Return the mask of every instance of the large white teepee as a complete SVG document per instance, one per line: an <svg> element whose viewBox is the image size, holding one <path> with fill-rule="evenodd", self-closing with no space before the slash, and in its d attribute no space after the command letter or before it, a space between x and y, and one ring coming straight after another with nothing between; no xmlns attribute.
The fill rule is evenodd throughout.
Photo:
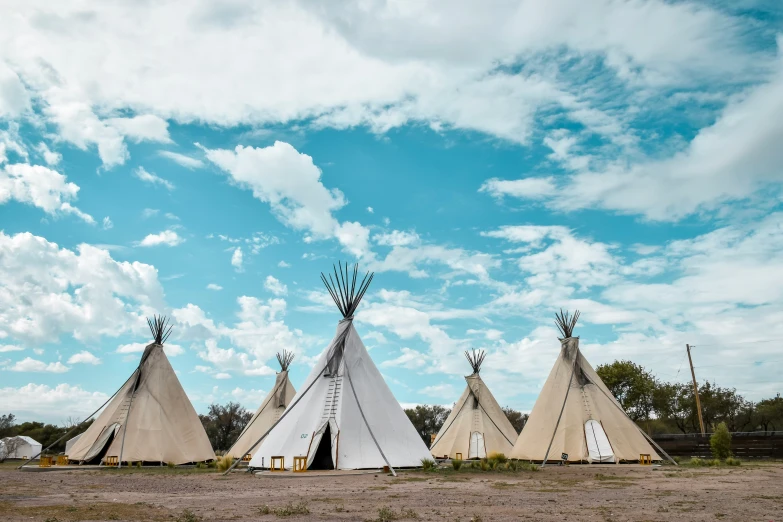
<svg viewBox="0 0 783 522"><path fill-rule="evenodd" d="M556 322L564 337L561 341L561 351L545 383L525 425L510 454L510 458L538 461L559 461L564 454L570 462L605 463L618 463L622 461L638 461L641 454L649 454L654 461L661 459L638 427L625 413L623 409L579 350L579 338L571 336L579 314L578 310L572 318L561 312Z"/></svg>
<svg viewBox="0 0 783 522"><path fill-rule="evenodd" d="M227 454L240 459L249 453L254 454L256 450L250 451L251 446L271 428L280 417L294 396L296 392L288 377L288 369L294 357L293 353L284 351L276 356L282 369L277 375L274 387L266 396L257 410Z"/></svg>
<svg viewBox="0 0 783 522"><path fill-rule="evenodd" d="M279 421L266 436L249 464L251 468L269 467L271 456L284 456L285 467L291 467L295 456L306 457L307 469L357 469L378 468L385 465L393 467L411 467L420 465L421 459L430 457L427 448L390 390L373 362L353 325L353 315L373 276L368 273L357 287L357 266L353 271L353 278L349 278L348 267L340 267L340 273L335 269L336 282L322 274L322 279L344 317L338 324L335 337L318 361L302 387Z"/></svg>
<svg viewBox="0 0 783 522"><path fill-rule="evenodd" d="M197 414L182 387L163 350L163 344L172 330L164 318L155 317L154 321L148 321L155 341L145 348L138 367L94 422L69 449L68 460L83 463L105 462L106 457L117 457L120 462L146 462L179 464L211 460L215 458L214 452Z"/></svg>
<svg viewBox="0 0 783 522"><path fill-rule="evenodd" d="M473 369L473 374L465 377L467 386L444 423L430 448L431 454L436 457L456 458L458 453L465 459L483 458L492 453L509 454L517 437L517 433L479 374L480 368L486 354L482 351L470 353L466 351L465 355Z"/></svg>

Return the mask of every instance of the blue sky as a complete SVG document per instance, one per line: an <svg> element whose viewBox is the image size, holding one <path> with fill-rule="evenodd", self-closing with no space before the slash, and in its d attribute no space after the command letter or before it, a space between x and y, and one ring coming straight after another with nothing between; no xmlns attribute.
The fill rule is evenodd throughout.
<svg viewBox="0 0 783 522"><path fill-rule="evenodd" d="M560 308L581 310L582 348L593 365L630 358L667 380L686 380L685 342L693 345L697 374L757 400L782 391L777 367L783 315L783 149L783 12L775 1L484 2L480 11L470 2L274 2L171 1L150 5L115 1L86 9L79 2L11 2L0 16L0 411L55 422L88 414L117 388L134 368L149 337L144 317L160 312L174 319L169 358L199 412L213 401L237 400L253 410L274 381L276 351L293 350L292 382L298 387L333 334L339 316L318 278L339 259L377 273L356 319L358 329L399 402L452 404L462 390L469 368L461 352L472 347L489 351L482 373L501 404L529 411L559 349L552 314Z"/></svg>

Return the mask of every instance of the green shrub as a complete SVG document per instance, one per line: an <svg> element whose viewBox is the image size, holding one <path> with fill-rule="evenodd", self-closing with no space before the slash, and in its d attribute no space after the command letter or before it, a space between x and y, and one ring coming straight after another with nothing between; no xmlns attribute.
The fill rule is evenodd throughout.
<svg viewBox="0 0 783 522"><path fill-rule="evenodd" d="M677 456L673 457L674 462L678 464L681 464L682 460L681 457Z"/></svg>
<svg viewBox="0 0 783 522"><path fill-rule="evenodd" d="M483 471L488 471L492 469L492 465L489 463L487 459L482 459L479 463L480 469Z"/></svg>
<svg viewBox="0 0 783 522"><path fill-rule="evenodd" d="M461 468L463 464L463 460L461 459L452 459L451 463L454 470L457 471Z"/></svg>
<svg viewBox="0 0 783 522"><path fill-rule="evenodd" d="M731 456L731 435L725 423L721 422L715 429L714 433L710 436L710 446L714 458L724 460Z"/></svg>
<svg viewBox="0 0 783 522"><path fill-rule="evenodd" d="M259 513L263 515L274 514L279 517L285 517L295 515L300 515L309 514L310 512L305 502L301 502L297 504L290 503L285 506L275 508L265 505L259 508Z"/></svg>
<svg viewBox="0 0 783 522"><path fill-rule="evenodd" d="M233 464L234 460L233 456L227 455L218 457L216 466L219 471L224 472L228 470Z"/></svg>
<svg viewBox="0 0 783 522"><path fill-rule="evenodd" d="M725 460L725 464L731 466L739 466L743 463L738 459L733 457L729 457Z"/></svg>
<svg viewBox="0 0 783 522"><path fill-rule="evenodd" d="M488 457L488 460L493 460L498 462L503 463L507 462L508 459L503 452L491 452Z"/></svg>
<svg viewBox="0 0 783 522"><path fill-rule="evenodd" d="M687 465L693 467L702 467L706 465L706 462L702 459L697 457L693 457L690 461L688 461Z"/></svg>
<svg viewBox="0 0 783 522"><path fill-rule="evenodd" d="M217 462L216 460L212 460L207 463L207 467L210 468L216 468L217 466Z"/></svg>
<svg viewBox="0 0 783 522"><path fill-rule="evenodd" d="M480 462L475 460L474 459L471 463L470 467L473 469L480 469Z"/></svg>
<svg viewBox="0 0 783 522"><path fill-rule="evenodd" d="M200 522L201 518L196 515L191 511L189 509L185 509L181 515L175 520L178 522Z"/></svg>
<svg viewBox="0 0 783 522"><path fill-rule="evenodd" d="M706 465L712 467L720 466L721 464L721 460L717 459L711 459L706 461Z"/></svg>
<svg viewBox="0 0 783 522"><path fill-rule="evenodd" d="M378 517L376 520L379 522L386 522L396 520L397 516L395 512L389 507L381 507L378 511ZM426 458L422 460L427 460Z"/></svg>
<svg viewBox="0 0 783 522"><path fill-rule="evenodd" d="M429 471L433 470L436 466L436 462L432 459L427 458L423 458L422 460L421 458L421 465L423 470L425 471Z"/></svg>
<svg viewBox="0 0 783 522"><path fill-rule="evenodd" d="M196 468L199 469L206 469L207 467L206 463L204 462L200 462L196 463Z"/></svg>

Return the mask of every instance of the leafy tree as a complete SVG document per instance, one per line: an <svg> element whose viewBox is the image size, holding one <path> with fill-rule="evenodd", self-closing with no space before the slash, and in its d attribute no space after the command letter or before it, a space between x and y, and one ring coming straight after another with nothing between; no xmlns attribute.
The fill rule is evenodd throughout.
<svg viewBox="0 0 783 522"><path fill-rule="evenodd" d="M451 410L439 405L418 405L414 408L405 409L406 414L424 442L429 447L431 440L431 434L437 434L448 416Z"/></svg>
<svg viewBox="0 0 783 522"><path fill-rule="evenodd" d="M520 433L528 419L529 415L520 412L509 407L503 407L502 409L507 418L517 432Z"/></svg>
<svg viewBox="0 0 783 522"><path fill-rule="evenodd" d="M631 419L635 421L648 421L654 409L654 394L657 384L656 378L641 366L629 361L616 361L610 364L601 365L596 368L596 372L618 401Z"/></svg>
<svg viewBox="0 0 783 522"><path fill-rule="evenodd" d="M779 427L783 427L783 398L779 393L777 396L771 399L766 399L758 402L755 407L755 416L756 425L763 429L765 432L770 431L774 431Z"/></svg>
<svg viewBox="0 0 783 522"><path fill-rule="evenodd" d="M237 439L246 425L252 417L252 413L247 410L237 403L230 402L225 405L211 404L206 415L198 415L213 447L217 451L227 451Z"/></svg>
<svg viewBox="0 0 783 522"><path fill-rule="evenodd" d="M15 417L13 413L6 414L0 415L0 438L9 436L13 434L13 428L15 424Z"/></svg>
<svg viewBox="0 0 783 522"><path fill-rule="evenodd" d="M724 460L731 456L731 434L725 422L720 422L715 429L710 438L710 447L714 458Z"/></svg>

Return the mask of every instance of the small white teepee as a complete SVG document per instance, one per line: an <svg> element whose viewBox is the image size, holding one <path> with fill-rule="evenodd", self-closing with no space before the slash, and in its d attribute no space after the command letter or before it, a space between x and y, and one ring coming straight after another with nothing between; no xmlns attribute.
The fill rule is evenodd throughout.
<svg viewBox="0 0 783 522"><path fill-rule="evenodd" d="M347 264L344 273L341 265L339 275L335 268L336 283L322 274L322 279L344 318L338 325L335 338L321 356L302 387L281 418L265 438L249 464L250 468L270 467L270 457L283 455L285 468L293 467L293 457L306 457L307 469L358 469L379 468L385 465L392 467L419 467L422 459L431 457L427 448L385 382L362 342L353 324L353 315L372 278L369 272L357 286L357 265L350 279Z"/></svg>
<svg viewBox="0 0 783 522"><path fill-rule="evenodd" d="M181 385L163 350L163 344L172 330L164 318L156 318L148 322L155 341L145 348L138 367L94 422L75 442L69 450L68 459L80 463L92 463L105 462L106 457L117 457L119 462L184 463L213 460L215 455L205 431L196 412Z"/></svg>
<svg viewBox="0 0 783 522"><path fill-rule="evenodd" d="M296 392L288 377L288 369L294 357L293 353L284 350L282 354L278 353L277 358L282 370L277 375L273 389L266 396L259 407L227 454L241 460L247 453L254 454L255 450L249 452L249 448L275 424L293 398Z"/></svg>
<svg viewBox="0 0 783 522"><path fill-rule="evenodd" d="M563 336L560 353L545 383L525 425L510 454L511 458L536 461L560 461L564 455L569 462L606 463L632 462L638 461L641 454L649 454L653 460L662 460L638 427L625 413L621 406L579 350L579 338L571 336L579 315L577 310L573 317L561 312L555 321Z"/></svg>
<svg viewBox="0 0 783 522"><path fill-rule="evenodd" d="M466 351L465 355L473 369L473 374L465 377L467 385L430 447L431 454L436 457L456 458L458 453L465 459L483 458L492 453L509 454L517 437L517 433L479 374L480 368L486 354L475 350L471 353Z"/></svg>

